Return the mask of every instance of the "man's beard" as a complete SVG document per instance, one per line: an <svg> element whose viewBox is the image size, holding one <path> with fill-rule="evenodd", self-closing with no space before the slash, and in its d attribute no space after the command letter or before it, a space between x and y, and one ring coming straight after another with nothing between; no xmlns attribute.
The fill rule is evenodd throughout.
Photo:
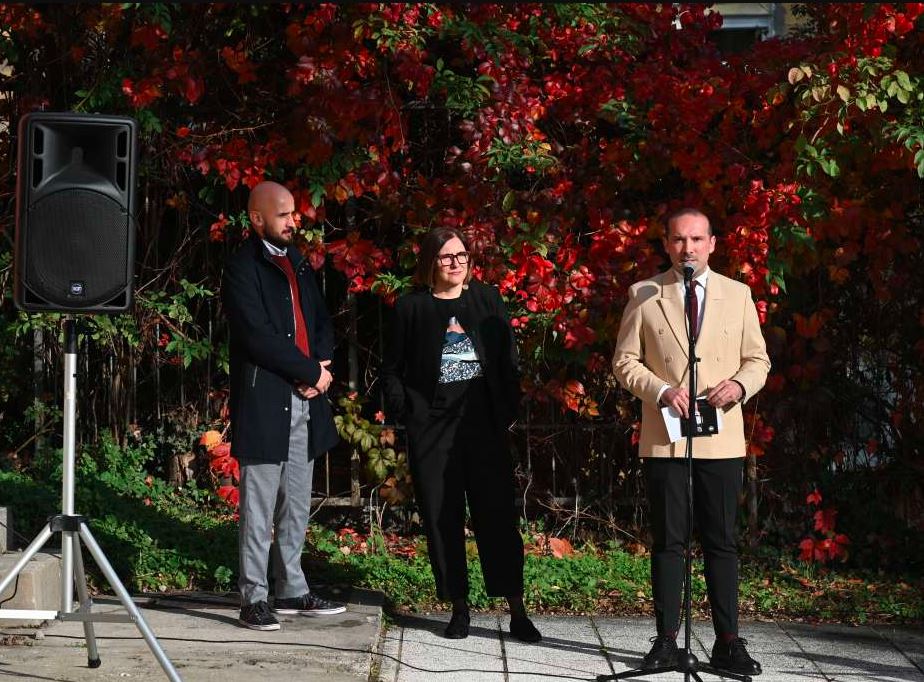
<svg viewBox="0 0 924 682"><path fill-rule="evenodd" d="M274 236L266 235L265 240L277 248L281 249L285 249L289 246L291 246L294 240L294 236L290 236L286 239L285 237L273 235Z"/></svg>

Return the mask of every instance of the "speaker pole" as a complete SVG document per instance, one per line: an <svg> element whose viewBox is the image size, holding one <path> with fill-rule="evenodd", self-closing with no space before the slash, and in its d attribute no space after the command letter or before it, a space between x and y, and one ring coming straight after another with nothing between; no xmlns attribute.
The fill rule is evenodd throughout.
<svg viewBox="0 0 924 682"><path fill-rule="evenodd" d="M62 561L61 606L60 611L0 609L0 620L42 620L83 621L89 668L98 668L101 664L92 622L134 622L149 647L171 682L183 681L148 626L141 613L89 530L87 517L76 515L74 510L77 347L75 321L72 316L64 316L64 388L62 514L51 517L11 570L0 582L0 595L4 592L30 561L55 533L61 533ZM81 539L86 546L128 613L128 615L93 613L80 548ZM73 592L75 584L75 568L79 607L74 611Z"/></svg>

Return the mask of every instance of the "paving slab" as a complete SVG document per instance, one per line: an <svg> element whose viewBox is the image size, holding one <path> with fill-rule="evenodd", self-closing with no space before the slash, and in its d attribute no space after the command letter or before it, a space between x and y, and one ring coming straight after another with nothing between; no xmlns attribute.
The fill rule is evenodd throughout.
<svg viewBox="0 0 924 682"><path fill-rule="evenodd" d="M828 625L821 626L796 623L781 624L803 651L800 655L813 661L829 680L866 680L906 682L924 682L924 673L901 651L874 629L866 626Z"/></svg>
<svg viewBox="0 0 924 682"><path fill-rule="evenodd" d="M900 651L907 660L918 669L924 670L924 628L919 627L913 628L900 628L889 625L870 626L892 646Z"/></svg>
<svg viewBox="0 0 924 682"><path fill-rule="evenodd" d="M592 679L601 674L610 674L612 670L605 654L603 646L592 618L574 618L570 619L535 617L533 621L544 637L539 644L522 643L505 633L504 644L510 680L536 680L540 678L573 679ZM504 617L504 625L509 618Z"/></svg>
<svg viewBox="0 0 924 682"><path fill-rule="evenodd" d="M449 640L443 637L443 631L450 618L448 613L402 616L401 621L403 632L400 648L400 670L397 679L401 682L423 682L435 679L456 679L474 682L490 682L505 674L503 649L499 630L500 622L498 616L493 614L472 614L469 638L462 640Z"/></svg>

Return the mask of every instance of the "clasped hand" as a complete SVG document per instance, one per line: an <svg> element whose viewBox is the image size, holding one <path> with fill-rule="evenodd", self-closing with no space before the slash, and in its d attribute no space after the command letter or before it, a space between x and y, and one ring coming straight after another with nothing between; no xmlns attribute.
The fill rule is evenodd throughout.
<svg viewBox="0 0 924 682"><path fill-rule="evenodd" d="M726 379L707 391L706 398L709 404L717 408L723 409L741 400L742 396L742 388L738 383L732 380ZM689 393L685 387L678 387L665 390L661 398L662 405L671 407L685 418L689 418Z"/></svg>
<svg viewBox="0 0 924 682"><path fill-rule="evenodd" d="M333 374L326 368L331 364L331 360L324 360L319 363L321 366L321 373L318 380L313 387L303 382L296 383L296 389L303 398L310 399L328 391L333 380Z"/></svg>

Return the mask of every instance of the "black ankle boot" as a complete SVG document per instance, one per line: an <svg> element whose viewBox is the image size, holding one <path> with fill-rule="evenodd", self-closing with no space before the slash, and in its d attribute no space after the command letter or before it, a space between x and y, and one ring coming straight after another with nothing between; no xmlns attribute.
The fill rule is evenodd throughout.
<svg viewBox="0 0 924 682"><path fill-rule="evenodd" d="M468 608L463 609L454 609L450 620L444 632L444 636L449 639L464 639L468 637L470 624L470 614Z"/></svg>
<svg viewBox="0 0 924 682"><path fill-rule="evenodd" d="M516 617L511 617L510 626L510 632L512 636L525 643L536 643L542 640L541 634L532 622L526 615Z"/></svg>

